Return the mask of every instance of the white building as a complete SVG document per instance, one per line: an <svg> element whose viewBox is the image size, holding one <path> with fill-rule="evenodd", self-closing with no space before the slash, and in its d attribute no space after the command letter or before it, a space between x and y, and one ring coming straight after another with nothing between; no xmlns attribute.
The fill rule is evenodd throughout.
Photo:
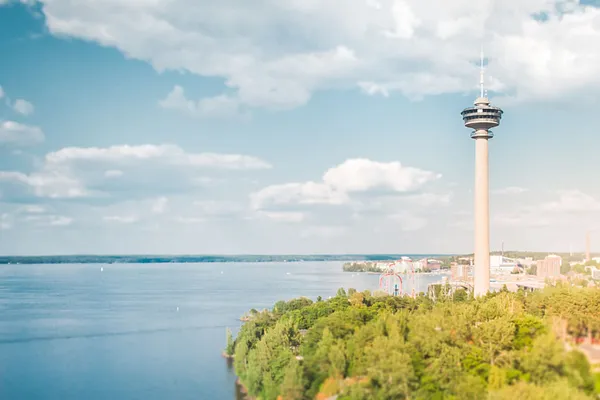
<svg viewBox="0 0 600 400"><path fill-rule="evenodd" d="M375 264L378 269L382 271L386 271L390 269L394 271L393 272L402 274L408 272L412 271L412 262L410 258L406 257L402 257L400 260L396 261L378 262Z"/></svg>
<svg viewBox="0 0 600 400"><path fill-rule="evenodd" d="M394 271L397 273L404 273L412 271L413 267L413 263L411 259L407 257L402 257L401 260L394 263Z"/></svg>
<svg viewBox="0 0 600 400"><path fill-rule="evenodd" d="M518 264L516 260L512 259L499 255L491 255L490 258L490 267L491 273L498 274L509 274L518 269Z"/></svg>

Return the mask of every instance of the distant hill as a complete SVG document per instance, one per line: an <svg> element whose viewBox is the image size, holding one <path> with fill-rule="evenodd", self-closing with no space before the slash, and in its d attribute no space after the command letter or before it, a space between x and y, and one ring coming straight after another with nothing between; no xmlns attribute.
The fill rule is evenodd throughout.
<svg viewBox="0 0 600 400"><path fill-rule="evenodd" d="M440 257L444 255L392 254L344 254L340 255L69 255L47 256L0 256L0 264L100 264L123 263L199 263L222 262L291 262L314 261L375 261L396 260L403 256L408 256L413 258L426 257Z"/></svg>

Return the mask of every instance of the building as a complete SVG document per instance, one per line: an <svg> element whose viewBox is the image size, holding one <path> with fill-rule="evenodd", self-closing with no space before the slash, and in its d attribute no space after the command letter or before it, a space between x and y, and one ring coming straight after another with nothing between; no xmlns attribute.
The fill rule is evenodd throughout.
<svg viewBox="0 0 600 400"><path fill-rule="evenodd" d="M596 280L600 280L600 269L596 268L594 268L591 272L592 279Z"/></svg>
<svg viewBox="0 0 600 400"><path fill-rule="evenodd" d="M517 261L500 255L491 255L490 258L490 269L491 273L498 274L510 274L516 271L520 271L519 265Z"/></svg>
<svg viewBox="0 0 600 400"><path fill-rule="evenodd" d="M553 277L557 277L561 275L560 271L562 263L562 257L555 255L550 255L541 260L537 260L537 276L543 279Z"/></svg>
<svg viewBox="0 0 600 400"><path fill-rule="evenodd" d="M415 271L420 270L422 271L423 270L428 267L427 266L428 262L426 258L424 259L423 259L413 262L413 264Z"/></svg>
<svg viewBox="0 0 600 400"><path fill-rule="evenodd" d="M458 281L460 280L464 281L468 280L469 276L472 272L472 266L468 265L453 263L451 266L451 280L454 281Z"/></svg>
<svg viewBox="0 0 600 400"><path fill-rule="evenodd" d="M552 259L557 260L557 261L561 267L562 265L562 257L559 256L554 254L551 254L547 256L546 259Z"/></svg>
<svg viewBox="0 0 600 400"><path fill-rule="evenodd" d="M392 269L394 273L398 273L402 274L407 272L411 272L413 267L413 263L411 259L408 257L401 257L401 259L397 261L392 262L388 262L386 268L382 269L383 270L391 268Z"/></svg>
<svg viewBox="0 0 600 400"><path fill-rule="evenodd" d="M440 270L441 268L441 262L437 260L424 258L413 263L415 270L427 271L431 271Z"/></svg>
<svg viewBox="0 0 600 400"><path fill-rule="evenodd" d="M520 258L516 260L519 265L526 267L530 267L535 264L535 262L532 257L526 257L524 258Z"/></svg>
<svg viewBox="0 0 600 400"><path fill-rule="evenodd" d="M488 141L494 136L491 129L499 126L503 111L499 108L491 105L484 87L484 57L482 51L481 56L480 85L480 95L475 101L473 106L465 109L461 113L465 127L472 129L471 138L475 140L475 162L474 209L475 225L474 234L475 238L474 255L475 262L474 273L474 296L481 296L486 295L490 288L490 235L489 212L489 159Z"/></svg>

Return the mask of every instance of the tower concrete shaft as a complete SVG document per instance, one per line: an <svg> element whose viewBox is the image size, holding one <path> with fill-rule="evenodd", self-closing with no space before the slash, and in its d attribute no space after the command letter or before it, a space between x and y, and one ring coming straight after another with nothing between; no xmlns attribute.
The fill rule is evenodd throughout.
<svg viewBox="0 0 600 400"><path fill-rule="evenodd" d="M476 141L475 168L475 184L474 213L475 224L474 273L474 296L484 296L489 290L490 286L490 250L489 201L489 162L488 141L494 136L490 129L498 126L502 117L503 112L500 108L492 106L486 97L480 97L475 100L474 106L466 109L461 113L466 127L474 130L470 136Z"/></svg>
<svg viewBox="0 0 600 400"><path fill-rule="evenodd" d="M475 139L476 146L475 163L475 184L474 213L475 225L474 236L475 234L474 261L475 265L474 272L474 294L476 297L484 295L489 291L490 283L490 244L489 213L489 158L488 141L489 135L487 131L483 130L476 132Z"/></svg>

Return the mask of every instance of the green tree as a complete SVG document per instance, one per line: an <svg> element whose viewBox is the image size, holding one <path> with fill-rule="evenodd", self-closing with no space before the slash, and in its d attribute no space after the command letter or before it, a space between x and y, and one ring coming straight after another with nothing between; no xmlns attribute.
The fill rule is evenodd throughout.
<svg viewBox="0 0 600 400"><path fill-rule="evenodd" d="M526 273L530 275L536 275L537 273L537 266L536 264L532 264L528 269L527 267Z"/></svg>
<svg viewBox="0 0 600 400"><path fill-rule="evenodd" d="M294 358L289 363L285 370L283 381L281 387L281 394L285 400L302 400L304 397L304 390L305 392L303 371L299 361Z"/></svg>
<svg viewBox="0 0 600 400"><path fill-rule="evenodd" d="M498 391L491 392L488 398L490 400L504 400L508 399L529 400L592 400L592 398L570 386L564 381L558 381L545 386L538 386L530 383L520 382L512 386L507 386Z"/></svg>
<svg viewBox="0 0 600 400"><path fill-rule="evenodd" d="M233 356L234 354L234 343L231 330L228 327L226 330L226 345L225 354L229 356Z"/></svg>

